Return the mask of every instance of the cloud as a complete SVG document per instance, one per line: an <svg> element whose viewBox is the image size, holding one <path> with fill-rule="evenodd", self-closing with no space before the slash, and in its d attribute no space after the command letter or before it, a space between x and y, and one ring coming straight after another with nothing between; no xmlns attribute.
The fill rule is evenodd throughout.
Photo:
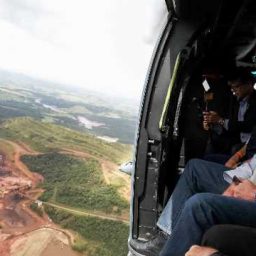
<svg viewBox="0 0 256 256"><path fill-rule="evenodd" d="M154 44L156 39L156 35L159 35L160 30L164 25L167 19L167 12L165 0L147 0L149 4L145 4L146 10L146 14L145 16L146 20L145 25L146 23L144 38L145 43L150 44Z"/></svg>
<svg viewBox="0 0 256 256"><path fill-rule="evenodd" d="M44 7L43 8L42 1L25 0L19 1L21 0L0 0L1 8L0 13L0 17L11 23L16 25L17 26L27 30L33 31L36 25L36 22L41 18L42 18L49 13L48 12Z"/></svg>
<svg viewBox="0 0 256 256"><path fill-rule="evenodd" d="M0 0L0 29L1 33L0 50L0 67L47 79L100 91L108 90L113 94L140 95L154 44L159 32L154 26L158 27L160 14L158 10L156 0L110 0L106 1L64 0ZM147 14L147 7L152 12ZM150 9L147 4L152 4ZM153 10L157 11L156 17Z"/></svg>

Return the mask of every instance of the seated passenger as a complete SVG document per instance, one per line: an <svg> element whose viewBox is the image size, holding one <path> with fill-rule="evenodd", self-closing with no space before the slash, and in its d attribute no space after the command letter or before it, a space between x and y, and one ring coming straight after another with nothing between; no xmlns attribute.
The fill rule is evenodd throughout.
<svg viewBox="0 0 256 256"><path fill-rule="evenodd" d="M202 241L201 246L194 245L190 249L184 256L256 256L256 229L254 228L241 226L231 225L216 225L208 230L204 235Z"/></svg>
<svg viewBox="0 0 256 256"><path fill-rule="evenodd" d="M206 150L206 154L213 154L217 153L226 154L226 159L234 153L239 148L246 143L250 137L252 129L256 123L256 92L253 87L254 85L254 79L249 70L242 68L237 68L228 78L231 89L236 99L233 103L229 112L225 117L221 117L217 112L213 111L203 112L204 118L203 125L204 129L210 131L210 142ZM221 163L226 160L224 158Z"/></svg>
<svg viewBox="0 0 256 256"><path fill-rule="evenodd" d="M203 119L203 111L207 109L210 110L215 111L222 116L228 112L230 99L233 98L232 94L229 87L228 88L227 83L217 65L213 64L209 67L208 60L204 68L199 70L192 75L188 88L187 86L186 95L184 99L184 113L185 113L183 121L185 125L184 128L184 150L185 162L191 159L196 158L203 158L205 153L205 147L207 140L209 136L209 131L204 130L202 125ZM201 85L206 79L210 89L206 94L204 89L205 87ZM206 97L207 94L210 97ZM215 63L210 61L209 61L211 63Z"/></svg>
<svg viewBox="0 0 256 256"><path fill-rule="evenodd" d="M222 159L226 167L230 168L234 168L238 166L241 162L251 158L253 157L254 153L256 153L256 126L255 126L252 131L251 136L248 142L244 145L226 161L226 160L228 157L228 155L214 154L216 155L209 155L208 159L206 156L205 160L210 161L221 163L222 163ZM214 158L215 156L215 160Z"/></svg>
<svg viewBox="0 0 256 256"><path fill-rule="evenodd" d="M160 254L162 256L183 256L193 244L199 244L204 234L208 229L217 224L231 224L256 227L256 167L256 153L251 159L235 169L231 170L224 166L216 163L196 159L189 161L175 188L173 193L159 218L157 225L161 230L153 240L143 243L137 243L131 246L136 247L136 251L140 252L144 255L159 255L159 251L164 244L165 245ZM246 177L238 182L234 179L235 182L229 183L232 178L234 173L240 173L239 177Z"/></svg>

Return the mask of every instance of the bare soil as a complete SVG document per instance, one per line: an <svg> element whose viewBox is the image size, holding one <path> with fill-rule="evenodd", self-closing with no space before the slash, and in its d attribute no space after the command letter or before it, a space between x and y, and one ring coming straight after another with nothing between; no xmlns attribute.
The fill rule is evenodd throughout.
<svg viewBox="0 0 256 256"><path fill-rule="evenodd" d="M11 251L10 256L22 256L24 255L29 256L33 256L37 255L44 256L58 255L65 256L76 256L80 255L72 250L69 245L69 240L67 236L62 232L54 229L48 228L41 228L26 234L18 238L12 243L11 247Z"/></svg>
<svg viewBox="0 0 256 256"><path fill-rule="evenodd" d="M62 243L58 240L55 239L49 243L41 255L42 256L58 255L65 256L76 256L81 255L76 252L75 252L67 245Z"/></svg>
<svg viewBox="0 0 256 256"><path fill-rule="evenodd" d="M51 222L47 216L40 217L30 209L29 205L37 199L42 194L43 190L36 188L37 184L44 180L41 175L31 172L20 160L21 155L27 154L32 155L38 155L39 153L32 150L26 145L5 140L1 140L1 145L7 144L8 148L12 147L12 151L5 152L5 146L2 147L0 153L0 226L0 256L49 256L53 255L72 256L82 255L75 252L71 249L70 243L73 238L70 232L59 230L59 228Z"/></svg>
<svg viewBox="0 0 256 256"><path fill-rule="evenodd" d="M29 208L31 203L36 201L44 191L36 186L43 181L43 177L39 174L30 171L20 160L21 155L38 155L40 153L33 150L23 143L4 140L0 140L1 145L0 152L0 256L51 256L55 255L68 256L79 256L80 254L72 250L70 245L74 242L74 235L69 231L60 229L58 226L51 222L47 215L39 216ZM69 149L65 149L62 153L67 153L82 158L92 158L96 159L100 162L105 180L107 184L123 184L119 191L128 201L130 197L130 180L128 176L118 171L118 166L110 161L100 159L85 152L77 151ZM128 216L119 216L126 220ZM106 216L101 217L106 219ZM100 217L98 213L97 217Z"/></svg>

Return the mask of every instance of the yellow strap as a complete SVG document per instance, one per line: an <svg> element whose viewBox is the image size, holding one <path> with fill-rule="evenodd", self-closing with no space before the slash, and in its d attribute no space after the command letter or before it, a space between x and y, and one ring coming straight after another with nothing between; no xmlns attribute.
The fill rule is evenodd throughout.
<svg viewBox="0 0 256 256"><path fill-rule="evenodd" d="M178 68L179 68L181 58L180 57L181 54L179 53L176 59L176 60L174 68L173 73L168 89L167 94L166 96L164 105L161 117L159 124L159 129L162 130L163 128L163 123L167 114L169 103L173 86L176 80Z"/></svg>

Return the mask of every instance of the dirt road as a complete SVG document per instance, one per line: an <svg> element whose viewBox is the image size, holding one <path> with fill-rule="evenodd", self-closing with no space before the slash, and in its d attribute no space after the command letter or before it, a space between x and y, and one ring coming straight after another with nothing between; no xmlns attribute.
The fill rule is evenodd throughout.
<svg viewBox="0 0 256 256"><path fill-rule="evenodd" d="M102 219L110 220L115 221L119 221L124 223L129 224L129 219L126 217L119 216L106 214L97 212L81 210L76 209L69 207L51 203L47 202L43 202L43 204L51 206L55 208L60 209L73 214L83 216L87 216L96 217Z"/></svg>
<svg viewBox="0 0 256 256"><path fill-rule="evenodd" d="M20 157L25 154L34 155L40 154L32 150L27 146L23 144L5 140L0 140L1 144L1 157L6 161L2 161L0 169L0 180L2 187L0 198L0 222L2 227L0 234L0 256L17 256L21 255L30 256L45 256L52 255L48 253L54 253L54 255L76 256L81 255L73 251L70 246L70 241L75 239L65 231L59 230L57 226L51 222L47 216L40 217L30 209L29 205L34 201L42 194L43 190L35 186L44 179L38 174L32 172L20 161ZM26 200L26 195L30 198ZM47 226L47 229L41 229ZM8 148L8 152L4 151Z"/></svg>
<svg viewBox="0 0 256 256"><path fill-rule="evenodd" d="M12 146L13 150L12 154L11 159L8 160L13 163L13 167L14 169L19 171L19 175L23 175L31 180L36 183L40 182L43 178L43 177L38 174L33 173L20 161L20 157L23 155L36 155L40 154L40 153L33 150L23 143L17 143L7 140L5 140L1 139L0 141L1 141L8 144Z"/></svg>
<svg viewBox="0 0 256 256"><path fill-rule="evenodd" d="M70 247L70 236L73 242L74 236L61 231L57 232L58 227L49 220L48 216L40 217L31 210L29 205L39 197L43 193L43 189L37 188L37 184L43 181L43 177L36 173L31 172L20 160L22 155L37 155L41 153L33 150L24 143L10 141L0 139L1 147L1 154L6 154L6 160L2 168L8 169L8 175L11 177L1 177L0 182L5 182L4 191L0 191L0 223L2 227L2 234L0 231L0 256L15 256L24 255L28 256L32 255L45 256L51 255L76 256L81 254L73 252ZM122 185L119 192L129 201L129 193L130 181L128 176L118 171L118 166L112 162L98 158L85 152L78 151L70 149L65 149L62 153L69 154L81 158L95 158L101 165L103 174L107 184L120 183ZM128 216L113 216L98 212L80 210L61 205L44 202L44 204L66 211L73 214L84 216L91 216L103 219L122 222L128 224ZM21 192L21 184L30 184L28 181L32 184L23 188ZM63 242L66 238L69 242ZM41 229L46 227L48 229Z"/></svg>

